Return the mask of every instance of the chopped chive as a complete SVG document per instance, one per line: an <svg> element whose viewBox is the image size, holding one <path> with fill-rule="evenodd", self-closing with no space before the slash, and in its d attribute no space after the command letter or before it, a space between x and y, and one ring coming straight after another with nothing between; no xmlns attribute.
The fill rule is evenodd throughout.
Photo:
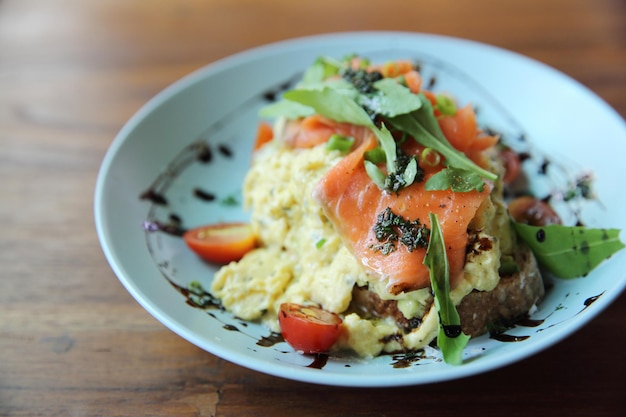
<svg viewBox="0 0 626 417"><path fill-rule="evenodd" d="M386 161L386 158L385 153L381 147L376 147L376 148L369 150L364 153L364 158L369 161L375 164L377 164L382 163Z"/></svg>
<svg viewBox="0 0 626 417"><path fill-rule="evenodd" d="M428 147L427 147L422 150L422 151L420 155L420 161L425 164L431 166L437 166L441 161L441 157L439 153L433 149Z"/></svg>
<svg viewBox="0 0 626 417"><path fill-rule="evenodd" d="M351 148L354 142L354 138L352 137L342 135L338 134L333 134L329 139L326 146L328 150L337 150L343 153L347 153Z"/></svg>
<svg viewBox="0 0 626 417"><path fill-rule="evenodd" d="M437 108L443 115L447 115L452 116L456 114L457 109L454 100L450 97L444 94L438 94L436 97L436 104Z"/></svg>
<svg viewBox="0 0 626 417"><path fill-rule="evenodd" d="M239 202L236 197L235 197L231 195L226 197L220 201L220 204L224 206L238 206L239 204Z"/></svg>
<svg viewBox="0 0 626 417"><path fill-rule="evenodd" d="M195 280L192 280L188 285L188 289L193 292L196 293L200 293L204 291L204 289L202 285L199 281Z"/></svg>
<svg viewBox="0 0 626 417"><path fill-rule="evenodd" d="M317 249L319 249L326 243L326 239L324 238L320 238L316 243L315 245Z"/></svg>

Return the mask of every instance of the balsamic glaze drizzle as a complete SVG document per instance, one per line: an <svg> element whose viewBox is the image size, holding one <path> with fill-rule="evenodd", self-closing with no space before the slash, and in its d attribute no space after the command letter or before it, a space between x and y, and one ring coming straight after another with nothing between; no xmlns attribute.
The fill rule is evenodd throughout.
<svg viewBox="0 0 626 417"><path fill-rule="evenodd" d="M167 205L168 203L167 199L161 194L152 189L149 189L141 193L139 198L143 200L148 200L152 202L153 204L162 205Z"/></svg>
<svg viewBox="0 0 626 417"><path fill-rule="evenodd" d="M190 288L179 285L167 277L166 278L169 283L180 293L186 298L186 304L192 307L204 310L224 310L224 309L220 301L210 293L204 290L195 289L191 290ZM214 319L217 316L210 314Z"/></svg>
<svg viewBox="0 0 626 417"><path fill-rule="evenodd" d="M306 368L323 369L327 363L329 358L329 354L316 354L312 363L306 366L308 367Z"/></svg>
<svg viewBox="0 0 626 417"><path fill-rule="evenodd" d="M600 298L604 293L603 291L603 293L587 298L584 302L584 306L583 310L590 306L592 304Z"/></svg>
<svg viewBox="0 0 626 417"><path fill-rule="evenodd" d="M178 237L182 237L187 230L181 227L180 223L171 221L166 223L161 222L154 220L156 221L144 221L142 225L143 229L147 232L155 232L159 231L165 233L169 235Z"/></svg>
<svg viewBox="0 0 626 417"><path fill-rule="evenodd" d="M205 191L199 188L194 188L193 191L194 196L204 201L214 201L216 198L215 194L207 191Z"/></svg>
<svg viewBox="0 0 626 417"><path fill-rule="evenodd" d="M272 332L269 336L265 336L258 340L256 344L263 347L271 347L278 343L280 343L284 342L284 339L281 333Z"/></svg>
<svg viewBox="0 0 626 417"><path fill-rule="evenodd" d="M186 146L170 163L165 171L157 177L155 181L144 191L140 193L139 198L142 200L147 200L156 205L163 206L168 206L168 200L165 195L173 179L195 162L199 162L203 164L207 164L213 160L212 153L209 144L203 141L197 141Z"/></svg>
<svg viewBox="0 0 626 417"><path fill-rule="evenodd" d="M231 158L233 155L233 151L228 146L223 144L219 144L218 147L218 151L224 156L228 158Z"/></svg>
<svg viewBox="0 0 626 417"><path fill-rule="evenodd" d="M402 354L398 354L392 355L393 362L390 363L393 368L407 368L417 363L426 357L424 350L418 350L420 351Z"/></svg>

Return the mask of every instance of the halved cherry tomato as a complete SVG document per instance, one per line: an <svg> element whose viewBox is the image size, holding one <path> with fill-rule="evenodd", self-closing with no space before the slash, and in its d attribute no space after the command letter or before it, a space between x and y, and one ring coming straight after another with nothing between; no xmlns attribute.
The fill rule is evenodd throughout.
<svg viewBox="0 0 626 417"><path fill-rule="evenodd" d="M208 225L189 230L182 236L185 242L197 255L206 260L215 263L224 264L241 259L244 255L256 246L256 237L250 225L246 223L222 223L220 224Z"/></svg>
<svg viewBox="0 0 626 417"><path fill-rule="evenodd" d="M293 303L284 303L280 305L279 320L282 336L292 347L298 351L308 354L325 352L329 350L338 339L342 330L342 319L336 314L314 306L304 306Z"/></svg>
<svg viewBox="0 0 626 417"><path fill-rule="evenodd" d="M505 170L505 173L503 177L503 181L505 184L509 184L513 182L519 175L521 167L521 160L519 156L515 151L508 147L504 147L500 152L500 156L503 162Z"/></svg>
<svg viewBox="0 0 626 417"><path fill-rule="evenodd" d="M561 220L559 216L549 204L543 201L530 196L524 196L513 199L508 206L508 210L512 218L517 222L535 226L543 226L551 224L561 224Z"/></svg>

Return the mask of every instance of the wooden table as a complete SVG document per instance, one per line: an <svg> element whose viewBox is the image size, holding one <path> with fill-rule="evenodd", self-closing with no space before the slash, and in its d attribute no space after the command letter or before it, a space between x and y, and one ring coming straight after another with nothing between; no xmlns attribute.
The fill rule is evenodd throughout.
<svg viewBox="0 0 626 417"><path fill-rule="evenodd" d="M536 356L499 370L466 379L432 385L391 389L347 389L310 385L271 377L225 362L178 337L144 311L122 287L105 261L95 232L92 205L97 171L108 146L125 121L150 97L185 74L232 53L272 41L324 32L377 29L430 32L468 38L507 48L545 62L584 83L626 117L626 3L622 0L524 0L508 2L493 0L453 1L387 0L383 2L322 0L307 2L271 0L1 0L0 11L0 416L323 416L470 415L479 411L486 415L626 416L626 323L626 295L622 297L578 333Z"/></svg>

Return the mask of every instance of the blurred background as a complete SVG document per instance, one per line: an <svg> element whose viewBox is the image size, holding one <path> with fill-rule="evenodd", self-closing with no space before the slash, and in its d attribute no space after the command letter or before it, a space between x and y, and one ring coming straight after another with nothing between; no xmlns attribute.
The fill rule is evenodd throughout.
<svg viewBox="0 0 626 417"><path fill-rule="evenodd" d="M0 87L3 99L16 98L21 105L20 111L42 122L83 125L88 124L113 132L149 97L183 75L212 61L254 46L289 38L328 32L364 30L392 30L426 32L461 37L487 43L519 52L553 66L589 86L613 106L620 107L625 104L625 90L613 86L626 84L626 3L622 0L579 0L509 1L487 0L458 1L450 0L425 1L421 0L350 1L322 0L299 2L288 0L105 0L0 0ZM116 108L99 108L112 94L116 100Z"/></svg>

